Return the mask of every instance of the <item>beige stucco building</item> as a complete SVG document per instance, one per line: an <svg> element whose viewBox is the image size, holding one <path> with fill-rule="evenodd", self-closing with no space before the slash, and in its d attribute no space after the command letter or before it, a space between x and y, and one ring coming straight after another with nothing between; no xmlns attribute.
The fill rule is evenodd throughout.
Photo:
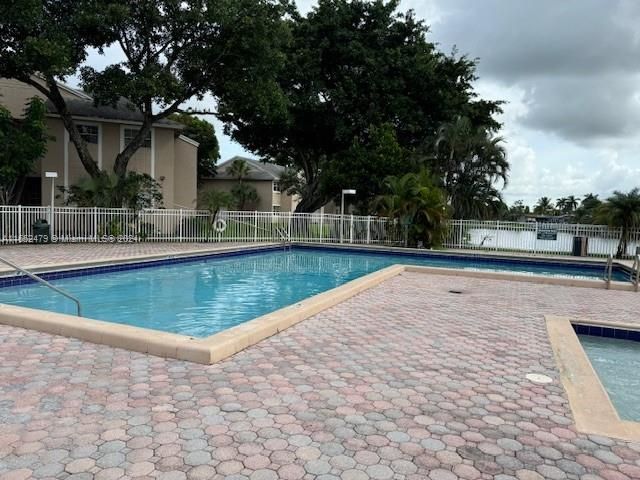
<svg viewBox="0 0 640 480"><path fill-rule="evenodd" d="M181 134L182 125L169 120L162 120L153 125L148 139L130 160L128 170L149 174L162 185L163 205L167 208L195 208L197 200L197 143ZM61 90L93 157L101 169L111 173L116 155L122 150L141 124L141 114L122 101L117 108L94 105L92 98L84 92L61 85ZM50 204L51 183L43 179L45 171L54 171L58 173L57 184L69 187L88 175L78 157L75 147L69 140L69 136L53 106L47 101L47 122L51 138L46 155L40 160L27 180L21 203L27 205L46 205ZM0 78L0 103L6 107L14 117L22 116L26 104L31 97L42 95L33 87L12 79ZM65 202L59 194L56 199L57 206Z"/></svg>
<svg viewBox="0 0 640 480"><path fill-rule="evenodd" d="M234 161L243 160L247 163L249 171L243 182L254 187L258 195L258 202L245 206L245 210L251 210L275 212L293 212L299 202L298 196L282 192L280 186L280 179L285 169L280 166L248 158L236 156L218 165L216 177L203 179L200 186L200 191L215 190L230 192L233 187L238 184L238 179L229 173L229 169Z"/></svg>

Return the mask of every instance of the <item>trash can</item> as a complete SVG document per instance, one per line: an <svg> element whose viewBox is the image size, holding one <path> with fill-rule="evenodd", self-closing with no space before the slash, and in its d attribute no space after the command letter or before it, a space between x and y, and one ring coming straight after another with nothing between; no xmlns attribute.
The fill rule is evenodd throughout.
<svg viewBox="0 0 640 480"><path fill-rule="evenodd" d="M51 235L50 226L45 219L38 219L32 224L33 234L33 239L34 243L51 243Z"/></svg>
<svg viewBox="0 0 640 480"><path fill-rule="evenodd" d="M573 242L572 255L575 256L582 257L587 256L588 252L588 237L584 236L573 236Z"/></svg>

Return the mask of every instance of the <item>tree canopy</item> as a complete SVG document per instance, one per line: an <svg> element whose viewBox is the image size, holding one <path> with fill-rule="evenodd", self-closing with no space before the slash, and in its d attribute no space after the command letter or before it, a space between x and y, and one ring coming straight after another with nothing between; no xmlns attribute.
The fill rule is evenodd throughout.
<svg viewBox="0 0 640 480"><path fill-rule="evenodd" d="M502 138L492 135L490 127L483 125L477 126L467 117L459 116L452 122L441 125L434 143L434 154L428 157L428 163L446 192L453 211L453 217L459 219L481 219L494 218L505 207L502 197L496 185L500 183L506 185L509 169Z"/></svg>
<svg viewBox="0 0 640 480"><path fill-rule="evenodd" d="M409 171L411 154L431 149L439 126L459 116L467 117L472 125L494 130L499 126L492 116L499 111L499 103L477 99L471 83L475 80L475 62L463 56L444 54L425 38L429 28L411 12L397 13L399 1L321 0L305 17L294 12L289 23L292 39L285 49L285 65L279 72L278 85L286 100L286 116L271 116L245 111L241 115L233 114L233 104L225 105L232 110L223 113L223 119L229 123L228 132L248 149L281 165L292 168L297 174L296 190L303 196L297 211L313 211L338 195L341 188L351 188L354 180L361 182L357 201L365 204L382 190L384 178L394 169L396 173Z"/></svg>
<svg viewBox="0 0 640 480"><path fill-rule="evenodd" d="M18 0L14 2L3 2L0 11L0 76L17 79L34 87L52 103L61 117L86 171L93 177L102 175L79 132L58 83L79 72L83 88L91 93L96 103L137 109L143 115L139 131L116 157L113 172L123 180L130 158L143 143L154 122L184 110L185 103L211 92L221 108L232 99L239 105L250 102L257 115L277 108L278 96L264 93L273 91L273 72L281 62L280 43L287 39L286 30L281 20L287 4L278 0L159 0L152 2L132 0ZM100 52L108 46L118 46L123 57L100 70L85 64L88 50L93 47ZM268 96L271 101L258 101Z"/></svg>
<svg viewBox="0 0 640 480"><path fill-rule="evenodd" d="M19 119L13 118L7 109L0 105L0 204L16 204L20 197L25 177L33 171L37 160L46 154L48 137L45 122L45 106L39 98L32 98L26 106L23 118Z"/></svg>
<svg viewBox="0 0 640 480"><path fill-rule="evenodd" d="M615 191L596 211L596 221L614 228L621 228L621 235L616 254L616 258L623 258L627 253L627 246L631 230L640 226L640 188L635 188L628 192Z"/></svg>

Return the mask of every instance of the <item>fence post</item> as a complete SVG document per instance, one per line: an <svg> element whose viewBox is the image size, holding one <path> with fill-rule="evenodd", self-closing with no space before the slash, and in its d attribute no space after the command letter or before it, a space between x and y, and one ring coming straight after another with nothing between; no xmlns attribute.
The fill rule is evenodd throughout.
<svg viewBox="0 0 640 480"><path fill-rule="evenodd" d="M371 234L370 228L371 224L371 217L369 214L367 217L367 230L366 243L369 244L370 244Z"/></svg>
<svg viewBox="0 0 640 480"><path fill-rule="evenodd" d="M17 243L21 243L22 241L22 206L18 204L18 212L17 237Z"/></svg>
<svg viewBox="0 0 640 480"><path fill-rule="evenodd" d="M258 212L256 211L254 211L254 243L257 243L258 237L257 239L258 233Z"/></svg>
<svg viewBox="0 0 640 480"><path fill-rule="evenodd" d="M496 231L495 246L495 250L499 250L499 245L500 245L499 241L500 227L500 220L496 221Z"/></svg>
<svg viewBox="0 0 640 480"><path fill-rule="evenodd" d="M459 232L458 238L459 238L458 244L458 248L461 249L463 248L464 225L465 220L459 220L461 221L454 220L455 223L457 223Z"/></svg>
<svg viewBox="0 0 640 480"><path fill-rule="evenodd" d="M183 242L183 209L180 209L179 214L179 242Z"/></svg>
<svg viewBox="0 0 640 480"><path fill-rule="evenodd" d="M350 216L350 236L349 243L353 244L354 222L353 214L350 215Z"/></svg>
<svg viewBox="0 0 640 480"><path fill-rule="evenodd" d="M320 225L319 240L321 244L323 241L323 236L324 216L324 208L322 208L320 214Z"/></svg>
<svg viewBox="0 0 640 480"><path fill-rule="evenodd" d="M293 212L288 212L288 222L287 237L290 242L291 239L291 228Z"/></svg>
<svg viewBox="0 0 640 480"><path fill-rule="evenodd" d="M93 242L97 242L98 238L98 216L97 207L93 207L93 237L91 241Z"/></svg>

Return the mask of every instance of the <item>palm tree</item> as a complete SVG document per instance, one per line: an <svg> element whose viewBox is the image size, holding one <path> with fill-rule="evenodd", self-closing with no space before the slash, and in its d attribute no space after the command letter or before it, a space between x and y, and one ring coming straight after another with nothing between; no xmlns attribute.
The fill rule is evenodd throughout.
<svg viewBox="0 0 640 480"><path fill-rule="evenodd" d="M578 208L579 202L577 198L573 195L569 195L566 199L566 207L568 211L568 213L572 213L573 212Z"/></svg>
<svg viewBox="0 0 640 480"><path fill-rule="evenodd" d="M230 164L228 171L229 175L237 179L241 183L249 174L251 169L248 163L243 159L236 159Z"/></svg>
<svg viewBox="0 0 640 480"><path fill-rule="evenodd" d="M568 199L566 197L562 197L557 199L555 205L557 209L561 212L566 212Z"/></svg>
<svg viewBox="0 0 640 480"><path fill-rule="evenodd" d="M635 188L627 193L617 191L602 204L596 212L596 220L615 228L621 228L621 235L616 254L616 258L623 258L626 253L630 231L640 225L640 188Z"/></svg>
<svg viewBox="0 0 640 480"><path fill-rule="evenodd" d="M554 205L552 201L549 197L543 196L538 201L534 209L534 213L544 215L548 215L554 213Z"/></svg>
<svg viewBox="0 0 640 480"><path fill-rule="evenodd" d="M448 196L448 200L453 209L453 218L489 218L494 215L494 206L503 204L501 197L495 186L496 182L506 186L509 169L502 138L492 136L490 131L483 127L475 127L467 117L458 117L454 122L442 125L439 130L435 143L434 171L442 180L442 184Z"/></svg>
<svg viewBox="0 0 640 480"><path fill-rule="evenodd" d="M428 170L424 169L417 173L408 173L399 177L394 176L386 178L385 185L388 193L380 196L376 199L377 210L380 214L396 220L406 229L407 235L411 240L424 242L426 246L440 246L444 236L448 211L444 193L436 187Z"/></svg>
<svg viewBox="0 0 640 480"><path fill-rule="evenodd" d="M228 171L229 175L236 178L239 182L231 189L231 193L237 204L238 210L244 210L247 205L257 202L259 198L256 189L252 185L244 183L244 179L248 176L251 170L249 165L244 159L236 159L230 164Z"/></svg>
<svg viewBox="0 0 640 480"><path fill-rule="evenodd" d="M234 204L232 195L228 192L216 190L209 190L204 192L203 192L199 199L199 207L208 210L210 213L210 222L212 225L221 209L230 207Z"/></svg>

